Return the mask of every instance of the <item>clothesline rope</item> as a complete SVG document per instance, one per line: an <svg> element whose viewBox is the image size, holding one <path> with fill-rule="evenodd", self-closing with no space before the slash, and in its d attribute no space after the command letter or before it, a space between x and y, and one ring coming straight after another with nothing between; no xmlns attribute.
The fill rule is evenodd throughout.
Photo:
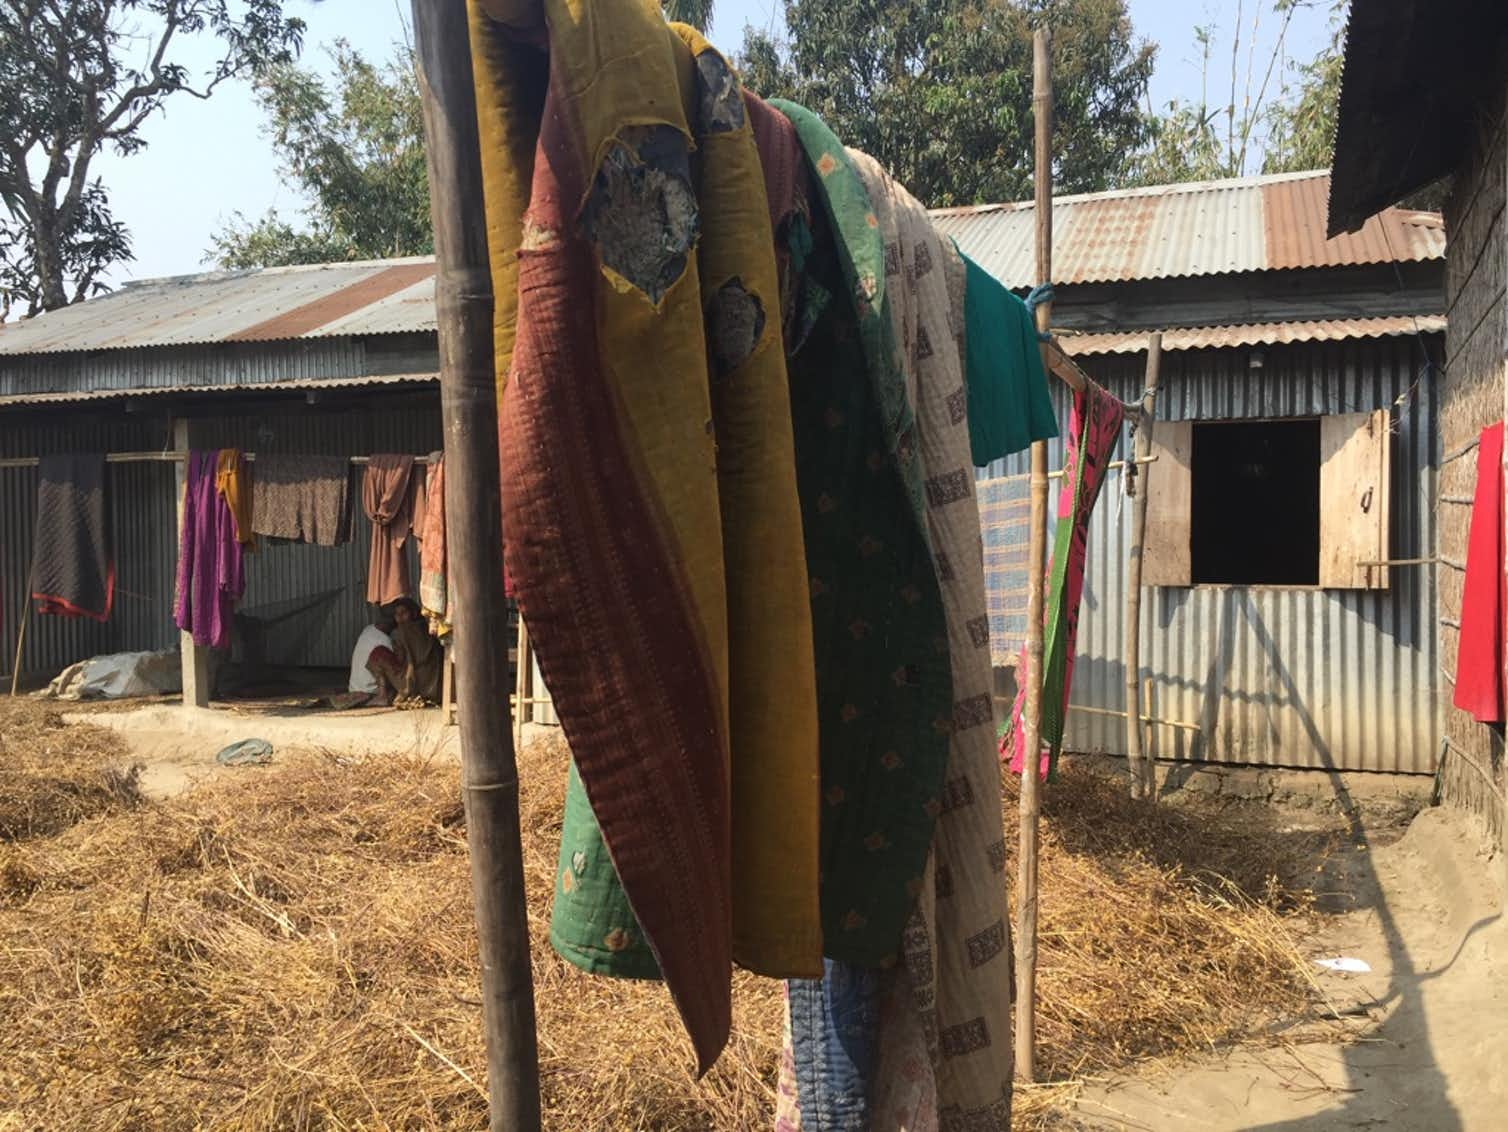
<svg viewBox="0 0 1508 1132"><path fill-rule="evenodd" d="M182 463L187 459L188 452L167 451L163 452L133 452L109 453L105 455L105 463L134 463L157 462ZM0 469L36 467L41 460L38 456L0 458ZM351 465L364 466L370 462L370 456L353 456L348 459ZM429 463L428 456L414 456L414 464L425 465ZM243 452L241 458L254 462L257 458L255 453Z"/></svg>

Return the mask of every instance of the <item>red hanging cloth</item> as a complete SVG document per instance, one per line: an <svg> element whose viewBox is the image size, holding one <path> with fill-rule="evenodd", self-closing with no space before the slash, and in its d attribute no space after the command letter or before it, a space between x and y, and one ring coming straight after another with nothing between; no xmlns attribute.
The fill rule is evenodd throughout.
<svg viewBox="0 0 1508 1132"><path fill-rule="evenodd" d="M1454 705L1472 715L1478 722L1500 724L1505 722L1504 660L1505 614L1508 610L1508 595L1505 590L1504 479L1503 468L1504 422L1499 422L1482 430L1477 457L1477 478L1471 514L1461 615Z"/></svg>

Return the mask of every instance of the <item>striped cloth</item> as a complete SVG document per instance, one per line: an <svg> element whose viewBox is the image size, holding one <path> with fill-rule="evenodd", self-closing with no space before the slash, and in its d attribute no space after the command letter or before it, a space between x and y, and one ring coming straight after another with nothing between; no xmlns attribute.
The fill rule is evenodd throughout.
<svg viewBox="0 0 1508 1132"><path fill-rule="evenodd" d="M986 603L989 620L991 660L995 667L1015 665L1024 646L1027 626L1028 546L1030 532L1029 475L1018 475L983 480L976 486L983 542Z"/></svg>

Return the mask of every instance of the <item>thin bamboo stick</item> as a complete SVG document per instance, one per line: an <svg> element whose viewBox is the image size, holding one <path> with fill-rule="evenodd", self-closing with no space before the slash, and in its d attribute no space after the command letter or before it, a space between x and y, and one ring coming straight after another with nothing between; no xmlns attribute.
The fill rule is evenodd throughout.
<svg viewBox="0 0 1508 1132"><path fill-rule="evenodd" d="M1155 798L1155 772L1143 747L1140 694L1140 617L1143 546L1146 521L1147 491L1144 483L1133 501L1132 526L1128 565L1126 623L1125 687L1128 707L1126 737L1132 796L1136 798ZM1151 455L1154 402L1159 381L1162 334L1154 331L1149 338L1145 381L1133 459L1139 463Z"/></svg>
<svg viewBox="0 0 1508 1132"><path fill-rule="evenodd" d="M23 595L24 607L23 615L19 627L17 645L11 674L10 693L11 698L15 698L17 694L22 652L34 602L31 594L35 576L35 564L29 569L25 595Z"/></svg>
<svg viewBox="0 0 1508 1132"><path fill-rule="evenodd" d="M1025 689L1023 726L1023 762L1020 794L1015 1071L1020 1080L1031 1083L1035 1074L1035 1016L1038 904L1038 828L1040 816L1040 779L1039 775L1047 502L1047 454L1045 441L1036 441L1031 446L1030 521ZM1033 108L1035 123L1035 169L1036 275L1040 284L1051 281L1052 223L1051 137L1053 102L1051 82L1050 33L1045 26L1035 30L1033 45ZM1035 311L1039 333L1050 328L1050 303L1041 303ZM1052 352L1046 342L1042 346L1044 366L1050 368Z"/></svg>
<svg viewBox="0 0 1508 1132"><path fill-rule="evenodd" d="M1464 444L1441 458L1440 463L1442 465L1451 462L1464 456L1478 447L1480 442L1480 438L1476 438Z"/></svg>
<svg viewBox="0 0 1508 1132"><path fill-rule="evenodd" d="M536 1025L520 832L518 772L510 727L501 706L507 703L507 607L502 587L502 541L492 320L493 304L482 193L481 160L465 0L413 0L413 25L424 126L436 254L436 309L447 464L445 501L451 570L457 591L455 637L458 716L472 885L478 933L487 1060L491 1132L538 1132L541 1126Z"/></svg>
<svg viewBox="0 0 1508 1132"><path fill-rule="evenodd" d="M1081 392L1087 388L1090 380L1087 374L1066 352L1056 337L1050 337L1044 346L1044 360L1050 373L1058 377L1076 391Z"/></svg>
<svg viewBox="0 0 1508 1132"><path fill-rule="evenodd" d="M1144 711L1139 717L1142 724L1149 728L1158 725L1198 732L1203 728L1198 724L1182 721L1157 718ZM1107 716L1124 719L1128 718L1128 713L1123 710L1096 707L1078 704L1069 704L1068 711ZM1147 692L1143 689L1143 703L1147 702Z"/></svg>
<svg viewBox="0 0 1508 1132"><path fill-rule="evenodd" d="M1198 732L1203 730L1201 725L1184 721L1157 718L1149 714L1143 714L1140 719L1149 728L1158 725ZM1094 706L1070 703L1067 709L1070 713L1076 712L1108 716L1123 719L1128 715L1124 710L1103 708ZM996 695L994 701L1009 708L1014 702L1014 697ZM1151 683L1150 679L1144 683L1143 702L1149 704Z"/></svg>
<svg viewBox="0 0 1508 1132"><path fill-rule="evenodd" d="M513 735L516 749L522 746L524 716L531 663L529 642L526 622L519 616L516 640L515 681L515 689L513 707Z"/></svg>
<svg viewBox="0 0 1508 1132"><path fill-rule="evenodd" d="M1153 679L1149 676L1143 680L1142 698L1141 702L1147 715L1143 717L1144 721L1150 717L1152 699ZM1153 772L1150 777L1150 796L1155 798L1155 762L1148 760ZM1151 736L1151 725L1148 721L1144 734L1144 749L1150 746ZM1202 731L1201 727L1193 724L1192 729L1196 731ZM1190 727L1186 724L1172 724L1176 726Z"/></svg>
<svg viewBox="0 0 1508 1132"><path fill-rule="evenodd" d="M1502 801L1505 797L1503 789L1498 786L1493 775L1486 770L1480 763L1457 743L1446 736L1443 741L1443 746L1472 768L1477 773L1489 790Z"/></svg>
<svg viewBox="0 0 1508 1132"><path fill-rule="evenodd" d="M1140 616L1142 561L1143 557L1147 491L1144 484L1133 500L1131 543L1129 548L1126 623L1125 692L1128 706L1126 740L1133 798L1148 797L1155 795L1155 772L1148 767L1140 721L1142 713L1140 666ZM1160 373L1161 333L1150 334L1143 395L1141 399L1134 460L1138 463L1150 454L1154 402Z"/></svg>

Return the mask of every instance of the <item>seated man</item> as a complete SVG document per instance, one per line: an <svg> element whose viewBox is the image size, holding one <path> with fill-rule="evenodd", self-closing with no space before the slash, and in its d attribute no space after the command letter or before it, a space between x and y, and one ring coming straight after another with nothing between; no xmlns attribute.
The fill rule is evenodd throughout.
<svg viewBox="0 0 1508 1132"><path fill-rule="evenodd" d="M396 664L397 659L392 647L393 643L391 635L396 623L391 617L384 615L373 624L366 627L359 636L353 651L348 684L349 697L342 697L354 704L361 702L351 699L357 696L365 696L385 704L391 702L391 692L383 687L381 671Z"/></svg>
<svg viewBox="0 0 1508 1132"><path fill-rule="evenodd" d="M416 602L406 597L395 600L389 608L395 625L391 634L392 648L374 650L368 667L383 685L382 703L390 702L402 707L418 707L439 702L442 675L443 649L429 631Z"/></svg>

